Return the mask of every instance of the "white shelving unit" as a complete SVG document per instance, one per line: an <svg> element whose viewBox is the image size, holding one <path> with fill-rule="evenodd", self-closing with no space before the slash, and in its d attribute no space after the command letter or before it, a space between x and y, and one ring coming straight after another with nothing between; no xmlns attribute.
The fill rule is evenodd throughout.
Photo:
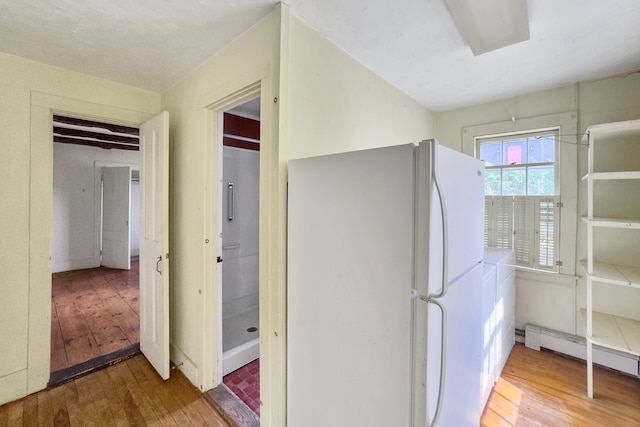
<svg viewBox="0 0 640 427"><path fill-rule="evenodd" d="M640 320L594 311L593 304L593 282L640 289L640 258L626 253L623 244L616 254L616 242L620 235L609 235L615 230L621 230L636 248L640 247L640 210L634 201L640 198L640 191L628 195L629 184L637 183L640 190L640 120L595 125L589 127L584 139L588 146L588 172L583 179L587 185L587 215L582 218L587 226L587 259L580 262L587 279L587 307L580 310L583 320L587 342L587 385L589 397L593 398L593 344L640 356ZM610 185L603 191L598 188L604 185ZM618 212L623 214L619 217L610 217ZM608 215L598 216L601 211L606 211ZM618 257L623 265L618 265Z"/></svg>

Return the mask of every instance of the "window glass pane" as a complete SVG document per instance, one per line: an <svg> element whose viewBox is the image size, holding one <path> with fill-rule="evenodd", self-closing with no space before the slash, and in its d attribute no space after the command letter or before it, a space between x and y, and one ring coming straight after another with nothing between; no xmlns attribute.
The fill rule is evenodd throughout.
<svg viewBox="0 0 640 427"><path fill-rule="evenodd" d="M536 163L555 162L555 135L547 135L543 136L529 138L529 163Z"/></svg>
<svg viewBox="0 0 640 427"><path fill-rule="evenodd" d="M526 195L526 172L525 168L507 168L503 170L503 180L502 195Z"/></svg>
<svg viewBox="0 0 640 427"><path fill-rule="evenodd" d="M502 165L502 141L497 141L499 142L483 143L480 146L480 159L485 161L485 166L491 166Z"/></svg>
<svg viewBox="0 0 640 427"><path fill-rule="evenodd" d="M542 167L528 167L528 181L527 183L529 195L554 195L554 166L544 166Z"/></svg>
<svg viewBox="0 0 640 427"><path fill-rule="evenodd" d="M485 171L485 195L501 195L501 169L490 169Z"/></svg>
<svg viewBox="0 0 640 427"><path fill-rule="evenodd" d="M504 141L504 155L503 160L505 165L517 165L527 163L526 139L516 139Z"/></svg>

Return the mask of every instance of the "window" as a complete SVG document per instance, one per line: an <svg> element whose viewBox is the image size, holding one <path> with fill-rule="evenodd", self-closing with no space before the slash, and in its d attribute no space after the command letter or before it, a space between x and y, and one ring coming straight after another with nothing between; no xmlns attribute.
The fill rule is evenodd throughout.
<svg viewBox="0 0 640 427"><path fill-rule="evenodd" d="M479 158L485 162L485 246L514 249L517 265L542 270L558 272L560 201L558 181L559 172L558 151L558 129L542 131L510 134L476 138L476 152Z"/></svg>
<svg viewBox="0 0 640 427"><path fill-rule="evenodd" d="M531 196L544 195L552 196L557 194L555 182L557 164L556 146L557 130L547 132L511 135L503 137L483 138L477 138L479 158L485 162L486 169L485 180L485 195L520 196L527 195Z"/></svg>

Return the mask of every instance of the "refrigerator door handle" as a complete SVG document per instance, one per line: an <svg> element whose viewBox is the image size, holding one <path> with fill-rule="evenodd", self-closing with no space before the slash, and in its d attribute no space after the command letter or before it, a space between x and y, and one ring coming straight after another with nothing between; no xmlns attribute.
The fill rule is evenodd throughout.
<svg viewBox="0 0 640 427"><path fill-rule="evenodd" d="M446 351L447 313L446 309L442 303L432 297L428 297L418 294L416 290L412 290L411 296L427 303L436 305L441 310L441 338L440 371L438 395L435 412L432 420L428 422L427 427L435 427L439 419L442 409L442 404L444 395L446 368Z"/></svg>
<svg viewBox="0 0 640 427"><path fill-rule="evenodd" d="M432 159L433 181L438 197L440 203L442 234L442 254L443 258L442 263L442 286L439 293L431 294L429 296L430 298L442 298L446 295L448 286L448 230L447 215L444 197L439 184L437 162L437 150L438 144L434 142Z"/></svg>

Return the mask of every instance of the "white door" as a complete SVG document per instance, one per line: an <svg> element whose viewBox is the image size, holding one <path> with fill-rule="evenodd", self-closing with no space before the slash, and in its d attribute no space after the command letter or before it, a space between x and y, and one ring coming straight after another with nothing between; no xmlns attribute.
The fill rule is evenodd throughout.
<svg viewBox="0 0 640 427"><path fill-rule="evenodd" d="M102 167L102 256L101 265L112 268L125 269L130 269L130 193L131 171L129 166L123 167Z"/></svg>
<svg viewBox="0 0 640 427"><path fill-rule="evenodd" d="M164 380L168 379L170 374L169 343L169 299L168 204L168 136L169 116L167 112L162 112L157 116L142 124L140 128L140 145L141 159L140 182L140 232L141 236L140 249L140 347L142 352Z"/></svg>

